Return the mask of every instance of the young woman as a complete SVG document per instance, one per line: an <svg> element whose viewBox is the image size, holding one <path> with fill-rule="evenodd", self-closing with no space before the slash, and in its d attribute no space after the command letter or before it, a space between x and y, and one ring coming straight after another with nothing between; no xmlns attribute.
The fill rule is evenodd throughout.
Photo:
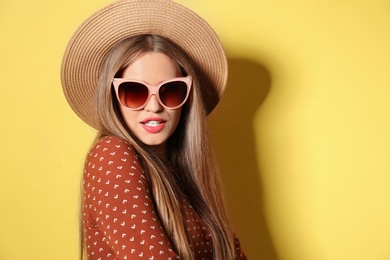
<svg viewBox="0 0 390 260"><path fill-rule="evenodd" d="M169 0L129 0L118 1L99 11L85 22L71 39L64 56L62 68L62 81L65 94L71 106L84 121L99 130L97 138L86 159L83 186L83 201L82 256L85 252L89 259L246 259L238 240L231 230L218 172L209 143L206 122L206 117L217 104L226 84L227 70L225 55L216 35L206 22L189 10Z"/></svg>

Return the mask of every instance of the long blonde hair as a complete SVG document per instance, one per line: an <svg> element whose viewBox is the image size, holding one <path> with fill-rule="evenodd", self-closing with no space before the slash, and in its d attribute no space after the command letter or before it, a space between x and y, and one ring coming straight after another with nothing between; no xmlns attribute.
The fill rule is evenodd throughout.
<svg viewBox="0 0 390 260"><path fill-rule="evenodd" d="M101 71L96 93L95 104L96 118L101 125L97 139L107 135L114 135L128 140L136 151L142 162L151 186L154 199L160 220L175 250L179 255L181 259L194 259L194 255L189 242L189 236L185 227L185 217L180 208L180 201L176 192L179 185L186 188L183 193L210 231L213 239L213 251L214 259L235 259L234 236L230 228L227 211L220 178L215 159L210 146L206 115L194 67L191 61L179 47L170 41L160 36L154 35L141 35L123 40L115 45L107 55ZM167 149L168 162L164 162L145 145L137 139L124 122L111 86L113 78L120 76L124 69L140 54L147 52L162 52L175 60L183 75L190 75L193 79L192 95L183 108L180 124L168 140Z"/></svg>

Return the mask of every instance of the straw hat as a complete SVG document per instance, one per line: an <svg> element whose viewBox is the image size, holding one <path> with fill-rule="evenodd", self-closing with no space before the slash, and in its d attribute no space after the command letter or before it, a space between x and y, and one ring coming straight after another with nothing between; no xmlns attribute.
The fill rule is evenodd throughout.
<svg viewBox="0 0 390 260"><path fill-rule="evenodd" d="M170 0L119 0L101 9L86 20L73 35L68 44L63 58L61 70L61 77L64 94L71 107L78 116L92 127L99 128L99 123L94 121L93 100L102 62L110 48L118 42L126 38L142 34L155 34L168 38L181 47L189 56L195 64L197 74L206 111L208 115L218 103L224 91L227 80L227 60L222 46L217 36L209 24L191 10Z"/></svg>

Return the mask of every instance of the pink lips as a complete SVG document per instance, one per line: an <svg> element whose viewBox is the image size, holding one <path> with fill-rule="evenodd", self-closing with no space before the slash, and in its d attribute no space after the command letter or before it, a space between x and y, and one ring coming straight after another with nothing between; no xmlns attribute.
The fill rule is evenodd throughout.
<svg viewBox="0 0 390 260"><path fill-rule="evenodd" d="M161 131L165 126L165 123L166 121L158 117L150 117L152 118L147 118L141 122L142 127L148 132L151 133L157 133Z"/></svg>

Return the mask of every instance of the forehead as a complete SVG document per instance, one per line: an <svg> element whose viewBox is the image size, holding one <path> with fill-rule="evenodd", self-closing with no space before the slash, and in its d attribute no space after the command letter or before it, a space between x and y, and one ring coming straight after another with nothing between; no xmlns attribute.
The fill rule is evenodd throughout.
<svg viewBox="0 0 390 260"><path fill-rule="evenodd" d="M178 76L179 72L178 66L176 61L172 58L163 53L159 52L149 52L141 54L132 61L125 69L122 76L124 78L128 78L137 80L141 80L151 84L155 84L168 79Z"/></svg>

